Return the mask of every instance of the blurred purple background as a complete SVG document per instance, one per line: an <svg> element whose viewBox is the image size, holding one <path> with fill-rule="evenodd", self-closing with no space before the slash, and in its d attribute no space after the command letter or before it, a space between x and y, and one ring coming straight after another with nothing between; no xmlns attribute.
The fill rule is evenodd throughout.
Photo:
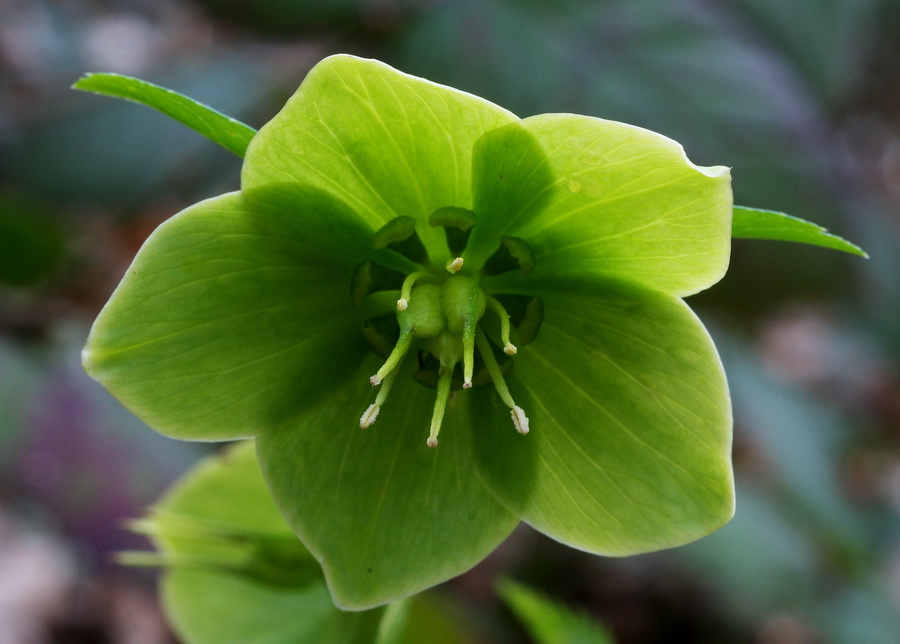
<svg viewBox="0 0 900 644"><path fill-rule="evenodd" d="M764 242L736 241L731 271L722 283L690 301L711 328L726 362L735 402L738 515L724 530L687 548L622 560L597 559L556 545L523 527L487 562L440 589L448 611L457 611L471 642L523 642L528 640L492 590L497 574L512 575L593 615L623 642L895 643L900 640L900 97L900 4L887 0L685 2L557 0L270 0L248 3L231 0L0 0L0 644L172 641L156 603L154 574L112 564L115 551L147 546L121 523L142 514L164 488L211 447L166 440L145 427L80 371L79 354L90 324L145 236L161 221L201 198L237 188L240 160L147 108L70 91L69 86L88 70L129 73L188 94L258 127L274 114L315 62L338 50L382 59L401 69L483 95L524 116L545 111L581 112L649 127L681 141L695 163L732 165L737 203L783 210L820 223L869 250L869 262L818 249Z"/></svg>

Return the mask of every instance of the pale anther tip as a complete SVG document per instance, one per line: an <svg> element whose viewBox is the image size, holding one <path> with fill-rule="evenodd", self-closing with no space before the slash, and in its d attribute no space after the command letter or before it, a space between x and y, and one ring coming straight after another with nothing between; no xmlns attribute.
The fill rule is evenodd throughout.
<svg viewBox="0 0 900 644"><path fill-rule="evenodd" d="M402 298L397 301L397 310L400 311L405 311L408 307L408 301L404 298Z"/></svg>
<svg viewBox="0 0 900 644"><path fill-rule="evenodd" d="M372 386L376 386L380 384L381 383L381 379L377 374L370 377L369 380Z"/></svg>
<svg viewBox="0 0 900 644"><path fill-rule="evenodd" d="M517 347L511 343L506 343L503 350L505 354L510 355L515 355L517 352Z"/></svg>
<svg viewBox="0 0 900 644"><path fill-rule="evenodd" d="M446 265L446 269L450 272L453 273L457 272L463 267L464 261L462 257L457 257L451 261Z"/></svg>
<svg viewBox="0 0 900 644"><path fill-rule="evenodd" d="M522 435L526 435L529 431L529 420L522 408L518 406L514 406L511 410L511 415L516 431Z"/></svg>
<svg viewBox="0 0 900 644"><path fill-rule="evenodd" d="M467 380L462 384L463 389L468 389L472 388L473 385L471 380Z"/></svg>
<svg viewBox="0 0 900 644"><path fill-rule="evenodd" d="M380 411L380 406L376 404L371 404L360 418L360 429L366 429L371 426L375 422Z"/></svg>
<svg viewBox="0 0 900 644"><path fill-rule="evenodd" d="M433 437L429 437L426 442L427 446L430 448L434 448L438 445L438 441L437 439Z"/></svg>

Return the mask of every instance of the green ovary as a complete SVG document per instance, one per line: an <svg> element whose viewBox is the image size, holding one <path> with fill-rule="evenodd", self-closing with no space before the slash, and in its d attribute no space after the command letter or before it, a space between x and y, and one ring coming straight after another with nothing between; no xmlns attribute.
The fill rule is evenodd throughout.
<svg viewBox="0 0 900 644"><path fill-rule="evenodd" d="M509 407L514 426L522 435L528 432L528 420L521 408L517 406L510 395L492 346L479 324L487 311L498 317L503 352L512 356L517 349L510 341L510 325L509 316L503 306L480 287L480 275L465 272L463 259L458 257L447 261L443 268L429 267L424 270L411 272L405 276L397 303L396 320L399 327L399 337L383 365L370 379L372 385L381 387L374 401L360 418L360 427L366 429L374 423L402 364L414 347L422 355L434 356L437 361L436 396L427 445L435 448L457 365L461 366L463 390L472 387L477 355L502 401Z"/></svg>

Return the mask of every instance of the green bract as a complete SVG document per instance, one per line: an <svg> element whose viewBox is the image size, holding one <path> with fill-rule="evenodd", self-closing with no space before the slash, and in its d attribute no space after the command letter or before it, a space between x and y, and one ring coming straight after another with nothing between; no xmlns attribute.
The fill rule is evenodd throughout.
<svg viewBox="0 0 900 644"><path fill-rule="evenodd" d="M295 644L305 642L328 644L381 644L375 637L380 623L386 617L384 608L358 613L346 613L333 607L316 562L293 535L269 497L256 461L253 441L247 441L201 461L155 504L147 518L132 523L132 529L150 536L161 554L126 553L125 562L163 564L167 569L161 581L162 601L173 628L185 642L200 644Z"/></svg>
<svg viewBox="0 0 900 644"><path fill-rule="evenodd" d="M708 287L723 276L729 257L732 205L728 169L695 167L677 143L644 129L584 116L554 113L523 119L474 96L401 73L379 62L335 55L315 67L282 111L253 138L246 153L241 190L199 203L167 221L149 238L93 327L84 355L85 368L139 416L166 435L196 441L256 436L259 461L277 505L306 546L320 561L336 604L363 610L416 592L469 569L500 543L520 520L573 547L600 554L626 555L680 545L720 527L733 513L730 404L723 369L707 331L680 298Z"/></svg>

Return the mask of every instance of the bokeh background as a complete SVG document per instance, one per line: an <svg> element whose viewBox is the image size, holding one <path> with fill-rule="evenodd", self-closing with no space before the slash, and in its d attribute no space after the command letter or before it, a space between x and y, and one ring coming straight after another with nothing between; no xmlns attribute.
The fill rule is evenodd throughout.
<svg viewBox="0 0 900 644"><path fill-rule="evenodd" d="M340 51L379 58L401 69L483 95L523 116L550 111L580 112L645 126L679 140L698 164L732 166L737 203L780 210L820 223L869 250L868 261L829 251L773 242L737 241L728 277L690 302L708 323L723 354L734 397L738 512L720 532L682 549L619 560L583 556L521 527L497 553L471 572L437 589L435 597L462 642L509 644L529 641L493 591L497 576L510 574L604 623L621 643L895 643L900 641L900 3L895 0L683 0L302 0L0 0L0 643L175 643L159 612L152 573L114 565L110 553L146 545L122 528L122 519L139 516L169 483L211 448L163 439L141 424L81 372L78 355L90 324L145 236L160 222L198 199L237 188L240 159L147 108L71 91L68 86L87 70L133 74L186 93L258 128L274 114L317 60Z"/></svg>

